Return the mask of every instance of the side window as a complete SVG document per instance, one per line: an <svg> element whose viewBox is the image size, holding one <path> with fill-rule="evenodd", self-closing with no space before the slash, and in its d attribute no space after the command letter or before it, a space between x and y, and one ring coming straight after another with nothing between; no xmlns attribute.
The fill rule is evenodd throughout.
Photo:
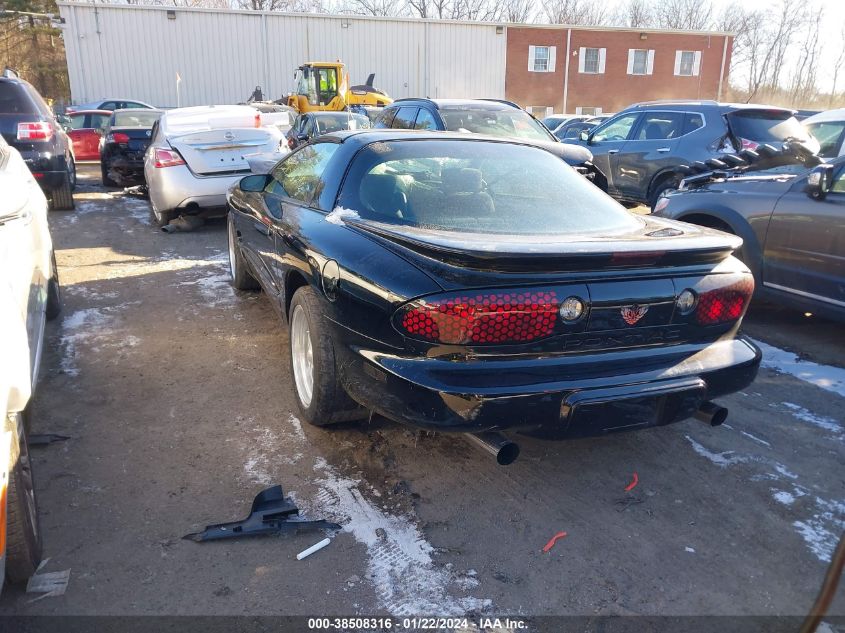
<svg viewBox="0 0 845 633"><path fill-rule="evenodd" d="M592 138L593 142L626 140L629 136L640 115L639 113L632 113L612 119L597 129Z"/></svg>
<svg viewBox="0 0 845 633"><path fill-rule="evenodd" d="M113 101L111 101L103 103L100 109L114 111L112 110L118 109L117 107L117 103Z"/></svg>
<svg viewBox="0 0 845 633"><path fill-rule="evenodd" d="M384 109L378 116L374 124L374 129L379 129L390 128L398 108L391 108L387 109Z"/></svg>
<svg viewBox="0 0 845 633"><path fill-rule="evenodd" d="M416 117L417 107L405 106L399 108L397 113L393 121L392 127L395 129L414 129L414 124Z"/></svg>
<svg viewBox="0 0 845 633"><path fill-rule="evenodd" d="M845 194L845 166L840 166L837 173L834 174L831 184L830 193Z"/></svg>
<svg viewBox="0 0 845 633"><path fill-rule="evenodd" d="M635 136L635 140L669 140L679 138L683 133L683 114L679 112L648 112L643 116L642 121Z"/></svg>
<svg viewBox="0 0 845 633"><path fill-rule="evenodd" d="M684 134L687 134L703 127L704 125L704 119L702 115L698 113L685 113L684 116L685 121L684 126Z"/></svg>
<svg viewBox="0 0 845 633"><path fill-rule="evenodd" d="M126 102L124 105L125 108L134 109L147 109L145 108L147 107L140 103L136 102Z"/></svg>
<svg viewBox="0 0 845 633"><path fill-rule="evenodd" d="M327 163L338 147L337 143L324 142L305 146L280 162L274 169L273 174L274 182L273 192L296 200L308 205L319 195L321 183L321 177Z"/></svg>
<svg viewBox="0 0 845 633"><path fill-rule="evenodd" d="M421 130L437 130L437 124L433 115L425 108L420 108L416 118L414 129Z"/></svg>

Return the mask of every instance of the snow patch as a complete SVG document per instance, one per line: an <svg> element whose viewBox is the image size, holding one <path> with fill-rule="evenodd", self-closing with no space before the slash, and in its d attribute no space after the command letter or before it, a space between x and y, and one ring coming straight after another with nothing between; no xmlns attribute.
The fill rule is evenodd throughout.
<svg viewBox="0 0 845 633"><path fill-rule="evenodd" d="M754 441L770 448L771 448L771 444L768 442L757 437L752 434L745 431L740 430L740 434Z"/></svg>
<svg viewBox="0 0 845 633"><path fill-rule="evenodd" d="M813 425L824 430L841 435L845 430L837 421L823 416L819 416L796 404L788 402L783 402L782 405L790 410L795 418Z"/></svg>
<svg viewBox="0 0 845 633"><path fill-rule="evenodd" d="M734 451L726 451L719 453L711 451L687 435L686 438L690 443L693 449L696 453L722 468L726 468L727 466L752 461L752 458L748 456L736 455Z"/></svg>
<svg viewBox="0 0 845 633"><path fill-rule="evenodd" d="M822 562L829 563L843 530L845 530L845 502L831 501L815 497L816 511L809 519L802 521L795 521L793 525L812 553Z"/></svg>
<svg viewBox="0 0 845 633"><path fill-rule="evenodd" d="M433 550L411 517L390 514L370 502L362 492L363 483L338 474L324 459L319 458L314 469L322 475L318 483L321 488L315 501L317 510L335 517L343 526L343 530L349 533L367 548L368 558L367 576L373 584L382 607L391 614L408 616L435 613L446 615L459 615L486 610L492 605L491 600L471 597L458 597L451 594L449 588L466 591L475 586L472 570L463 574L455 574L435 564L432 558Z"/></svg>
<svg viewBox="0 0 845 633"><path fill-rule="evenodd" d="M776 501L784 505L792 505L796 499L794 495L786 491L774 491L773 497Z"/></svg>
<svg viewBox="0 0 845 633"><path fill-rule="evenodd" d="M754 344L758 346L763 352L762 366L783 373L792 375L802 380L834 393L845 398L845 369L816 363L801 359L793 353L780 349L757 340L753 340Z"/></svg>
<svg viewBox="0 0 845 633"><path fill-rule="evenodd" d="M337 206L333 211L326 216L325 220L330 223L337 225L343 225L345 224L344 220L361 220L360 215L356 211Z"/></svg>
<svg viewBox="0 0 845 633"><path fill-rule="evenodd" d="M685 552L690 553L695 553L695 549L691 547L685 547Z"/></svg>

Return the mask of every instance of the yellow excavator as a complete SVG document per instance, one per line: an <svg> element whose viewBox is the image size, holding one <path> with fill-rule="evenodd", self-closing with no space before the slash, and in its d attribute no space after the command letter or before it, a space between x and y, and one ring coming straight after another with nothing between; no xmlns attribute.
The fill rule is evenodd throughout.
<svg viewBox="0 0 845 633"><path fill-rule="evenodd" d="M295 73L296 91L288 96L287 105L300 113L316 111L343 111L349 106L363 105L372 106L386 106L394 101L387 94L373 87L374 74L370 74L366 84L349 87L349 77L342 62L339 60L335 62L309 62L299 67Z"/></svg>

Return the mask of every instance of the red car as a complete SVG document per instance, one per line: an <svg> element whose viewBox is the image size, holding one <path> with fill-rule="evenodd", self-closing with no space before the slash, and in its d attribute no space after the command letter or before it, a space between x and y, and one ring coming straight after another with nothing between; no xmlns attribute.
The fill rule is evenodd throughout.
<svg viewBox="0 0 845 633"><path fill-rule="evenodd" d="M74 154L77 161L96 161L100 160L99 147L99 142L104 130L108 123L112 112L103 110L84 110L71 113L68 116L70 129L68 135L72 141Z"/></svg>

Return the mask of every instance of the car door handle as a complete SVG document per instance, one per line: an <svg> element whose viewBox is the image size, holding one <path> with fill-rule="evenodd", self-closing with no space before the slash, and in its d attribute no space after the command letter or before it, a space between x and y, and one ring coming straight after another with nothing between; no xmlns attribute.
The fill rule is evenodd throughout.
<svg viewBox="0 0 845 633"><path fill-rule="evenodd" d="M253 225L256 230L263 235L269 237L270 235L270 227L262 222L254 222Z"/></svg>
<svg viewBox="0 0 845 633"><path fill-rule="evenodd" d="M619 149L612 149L608 150L607 154L615 154L619 152Z"/></svg>
<svg viewBox="0 0 845 633"><path fill-rule="evenodd" d="M666 153L670 152L670 148L666 147L662 147L664 148L658 148L656 151L660 153Z"/></svg>

